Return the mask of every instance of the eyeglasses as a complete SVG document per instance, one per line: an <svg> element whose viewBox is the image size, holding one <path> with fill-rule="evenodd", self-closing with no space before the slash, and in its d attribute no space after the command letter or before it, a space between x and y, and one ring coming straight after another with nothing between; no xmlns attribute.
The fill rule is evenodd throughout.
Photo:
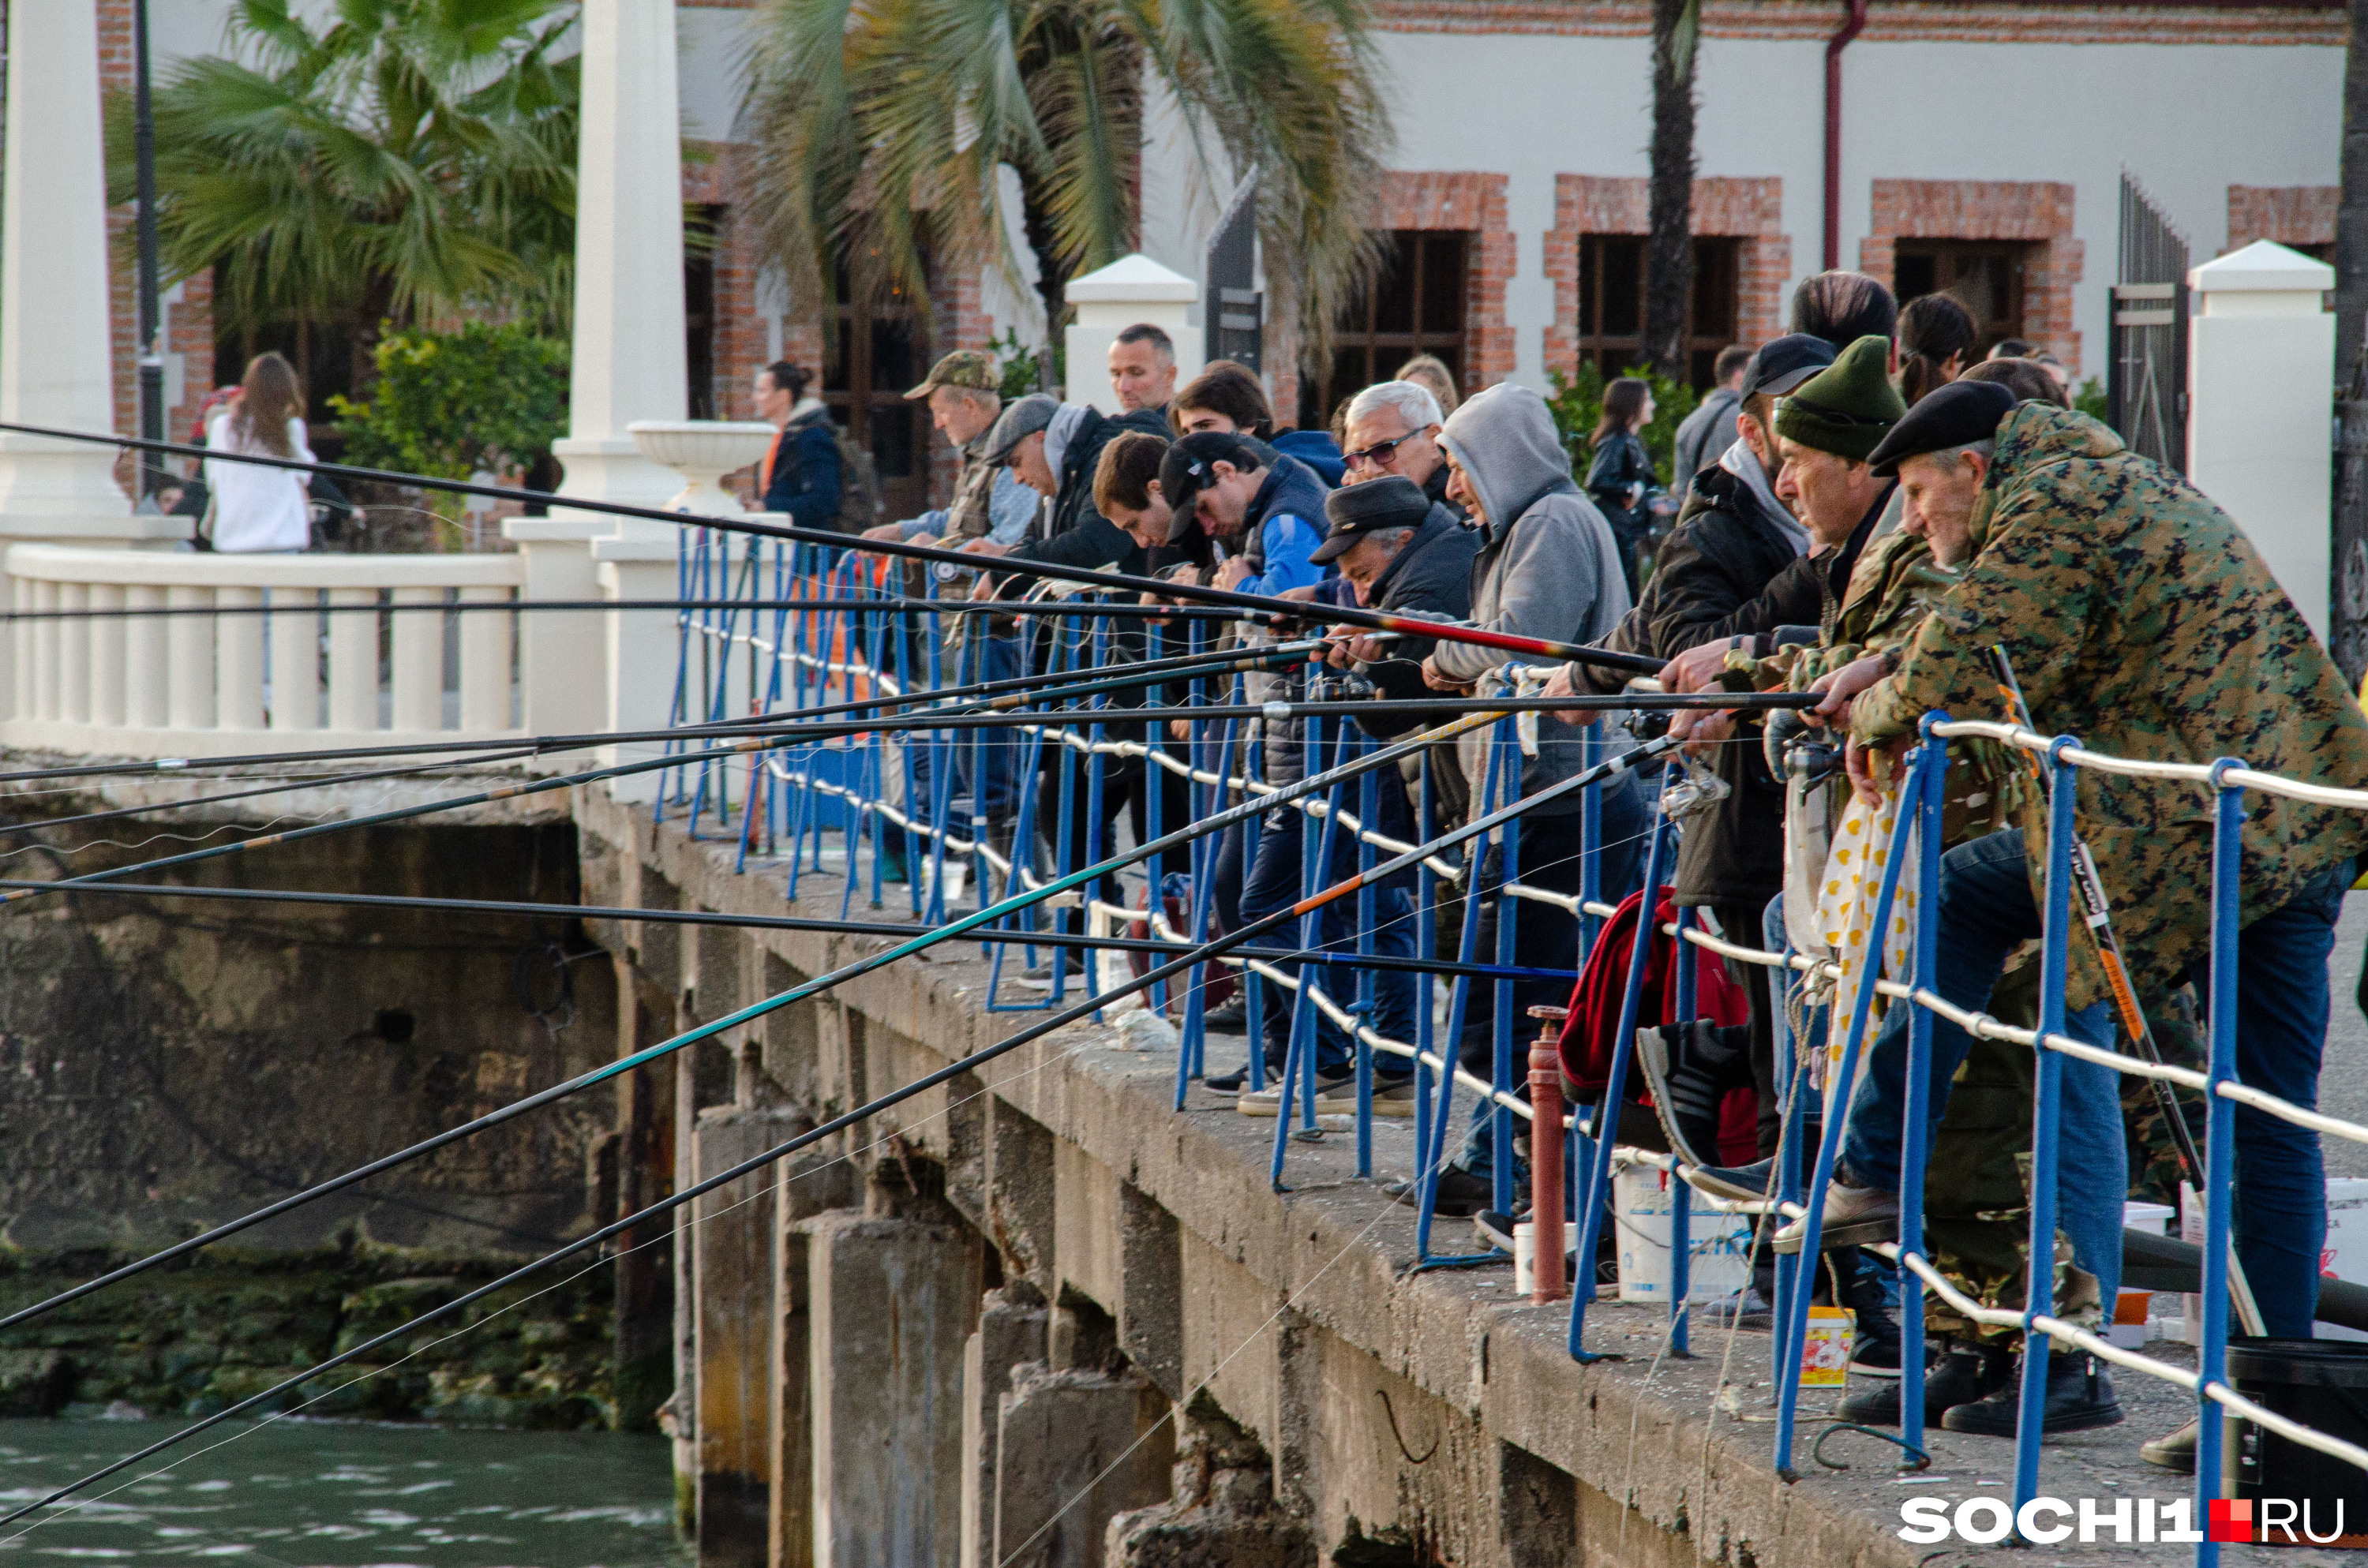
<svg viewBox="0 0 2368 1568"><path fill-rule="evenodd" d="M1394 465L1396 450L1404 442L1413 439L1416 433L1410 433L1390 440L1376 442L1366 448L1343 453L1345 466L1351 468L1362 467L1369 463L1376 468L1386 468Z"/></svg>

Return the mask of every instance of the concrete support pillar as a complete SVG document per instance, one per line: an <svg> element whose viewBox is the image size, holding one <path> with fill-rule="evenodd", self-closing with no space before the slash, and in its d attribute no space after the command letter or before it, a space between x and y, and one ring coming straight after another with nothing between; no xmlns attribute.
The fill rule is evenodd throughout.
<svg viewBox="0 0 2368 1568"><path fill-rule="evenodd" d="M586 0L582 23L582 106L569 435L552 448L566 472L562 494L642 506L658 506L681 488L678 476L642 457L627 430L634 419L681 420L688 411L676 8L673 0ZM673 534L666 525L630 523L622 536Z"/></svg>
<svg viewBox="0 0 2368 1568"><path fill-rule="evenodd" d="M1315 1568L1317 1547L1306 1526L1276 1505L1272 1486L1272 1461L1253 1435L1230 1420L1203 1396L1177 1418L1180 1432L1172 1475L1173 1492L1167 1502L1110 1517L1105 1528L1103 1562L1110 1568Z"/></svg>
<svg viewBox="0 0 2368 1568"><path fill-rule="evenodd" d="M680 655L677 627L670 615L616 610L605 614L606 728L618 733L662 728L669 723ZM600 597L610 601L675 598L678 590L677 548L669 525L635 525L666 529L666 538L638 536L598 539L592 547ZM655 801L665 773L655 769L610 779L607 786L616 800L643 802ZM655 754L655 746L604 746L600 754L603 767Z"/></svg>
<svg viewBox="0 0 2368 1568"><path fill-rule="evenodd" d="M776 1173L767 1168L696 1199L689 1238L694 1263L697 1468L695 1480L696 1539L700 1568L768 1568L769 1528L768 1485L773 1450ZM709 1179L810 1129L811 1120L795 1111L723 1107L700 1112L694 1135L698 1179Z"/></svg>
<svg viewBox="0 0 2368 1568"><path fill-rule="evenodd" d="M965 1350L962 1403L962 1467L961 1568L997 1568L994 1534L1002 1403L1021 1363L1042 1362L1046 1353L1047 1313L1040 1295L1024 1280L1017 1280L987 1295Z"/></svg>
<svg viewBox="0 0 2368 1568"><path fill-rule="evenodd" d="M2187 477L2241 525L2283 588L2323 643L2329 634L2331 517L2329 390L2334 371L2334 317L2324 308L2322 293L2335 285L2332 268L2289 248L2264 240L2193 268L2189 276L2200 310L2192 324Z"/></svg>
<svg viewBox="0 0 2368 1568"><path fill-rule="evenodd" d="M662 1218L639 1225L621 1240L617 1258L613 1382L620 1424L628 1430L643 1430L674 1392L672 1220ZM673 1069L661 1062L625 1074L617 1079L617 1186L619 1212L638 1212L669 1193L674 1175ZM654 997L629 955L616 958L620 1056L631 1054L670 1033L674 1009L664 996ZM648 927L672 935L673 927Z"/></svg>
<svg viewBox="0 0 2368 1568"><path fill-rule="evenodd" d="M1167 1494L1174 1446L1167 1400L1144 1378L1081 1369L1058 1371L1040 1363L1014 1369L1012 1387L1000 1400L994 1563L999 1568L1099 1568L1106 1528L1113 1515L1154 1505Z"/></svg>
<svg viewBox="0 0 2368 1568"><path fill-rule="evenodd" d="M853 1168L826 1142L779 1165L774 1209L776 1219L772 1312L772 1370L770 1378L768 1559L770 1568L810 1568L814 1560L812 1336L807 1220L855 1202Z"/></svg>
<svg viewBox="0 0 2368 1568"><path fill-rule="evenodd" d="M974 1297L975 1256L956 1227L833 1213L806 1222L813 1379L814 1568L957 1568L959 1559L962 1365Z"/></svg>

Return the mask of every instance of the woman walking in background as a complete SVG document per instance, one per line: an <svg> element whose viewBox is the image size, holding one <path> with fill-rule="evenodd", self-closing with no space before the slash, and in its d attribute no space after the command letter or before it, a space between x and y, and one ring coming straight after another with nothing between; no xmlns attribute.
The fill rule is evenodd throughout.
<svg viewBox="0 0 2368 1568"><path fill-rule="evenodd" d="M1594 455L1584 487L1598 505L1621 547L1621 564L1632 598L1635 596L1650 534L1650 499L1663 492L1639 432L1651 423L1656 409L1647 382L1635 377L1619 377L1611 381L1605 391L1600 419L1592 438Z"/></svg>
<svg viewBox="0 0 2368 1568"><path fill-rule="evenodd" d="M310 544L310 515L306 472L208 458L202 466L211 498L212 548L219 552L298 552ZM304 397L293 367L277 352L266 352L249 362L238 396L216 413L207 426L206 445L225 453L314 461L302 413Z"/></svg>
<svg viewBox="0 0 2368 1568"><path fill-rule="evenodd" d="M814 373L784 359L757 371L753 390L757 413L780 431L761 466L758 487L760 510L789 515L794 525L813 528L837 528L844 483L836 428L828 409L821 400L806 394Z"/></svg>

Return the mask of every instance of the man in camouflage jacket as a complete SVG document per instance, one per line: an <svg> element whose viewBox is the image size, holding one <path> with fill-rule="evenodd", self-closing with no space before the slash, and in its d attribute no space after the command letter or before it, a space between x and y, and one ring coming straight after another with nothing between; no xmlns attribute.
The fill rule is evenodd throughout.
<svg viewBox="0 0 2368 1568"><path fill-rule="evenodd" d="M2335 667L2241 531L2213 503L2086 416L2032 403L2008 408L1980 383L1961 383L1926 399L1881 455L1900 466L1911 528L1928 535L1941 563L1964 569L1905 648L1870 656L1824 678L1829 717L1848 716L1853 781L1871 784L1871 756L1904 746L1925 711L2005 718L1984 650L2005 647L2040 730L2076 735L2093 752L2186 765L2235 756L2262 771L2339 787L2368 782L2368 725ZM2340 897L2368 834L2357 815L2279 796L2253 795L2243 828L2237 1030L2239 1076L2300 1106L2313 1106L2328 1008L2326 968ZM2213 797L2208 785L2076 770L2078 831L2093 851L2123 943L2157 974L2203 976L2208 962ZM2245 1107L2237 1108L2237 1246L2272 1336L2309 1336L2325 1221L2323 1170L2316 1135ZM1983 1007L2011 949L2037 935L2046 854L2036 821L1949 852L1937 912L1944 931L1934 989L1958 1006ZM2127 1184L2117 1084L2110 1070L2068 1060L2063 1065L2060 1213L2078 1258L2111 1301L2118 1283L2120 1208ZM1877 1044L1856 1096L1829 1212L1849 1225L1896 1209L1906 1015ZM2092 1044L2110 1045L2113 1028L2095 957L2075 942L2066 1032ZM1932 1039L1930 1115L1941 1116L1968 1037L1939 1019Z"/></svg>

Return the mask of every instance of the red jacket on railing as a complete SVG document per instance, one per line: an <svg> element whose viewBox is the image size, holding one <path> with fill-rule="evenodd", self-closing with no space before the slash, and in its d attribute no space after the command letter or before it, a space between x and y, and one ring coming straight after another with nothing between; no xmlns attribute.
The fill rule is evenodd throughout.
<svg viewBox="0 0 2368 1568"><path fill-rule="evenodd" d="M1641 892L1624 900L1606 923L1576 981L1559 1045L1563 1074L1585 1100L1599 1100L1608 1082L1642 896ZM1675 943L1660 928L1677 918L1669 888L1660 890L1639 1001L1636 1028L1674 1021L1676 1014ZM1731 1027L1749 1022L1747 996L1715 953L1696 949L1696 1017ZM1720 1158L1744 1164L1756 1157L1755 1101L1750 1090L1736 1090L1721 1105ZM1643 1102L1648 1098L1643 1074L1632 1062L1625 1087L1630 1097Z"/></svg>

